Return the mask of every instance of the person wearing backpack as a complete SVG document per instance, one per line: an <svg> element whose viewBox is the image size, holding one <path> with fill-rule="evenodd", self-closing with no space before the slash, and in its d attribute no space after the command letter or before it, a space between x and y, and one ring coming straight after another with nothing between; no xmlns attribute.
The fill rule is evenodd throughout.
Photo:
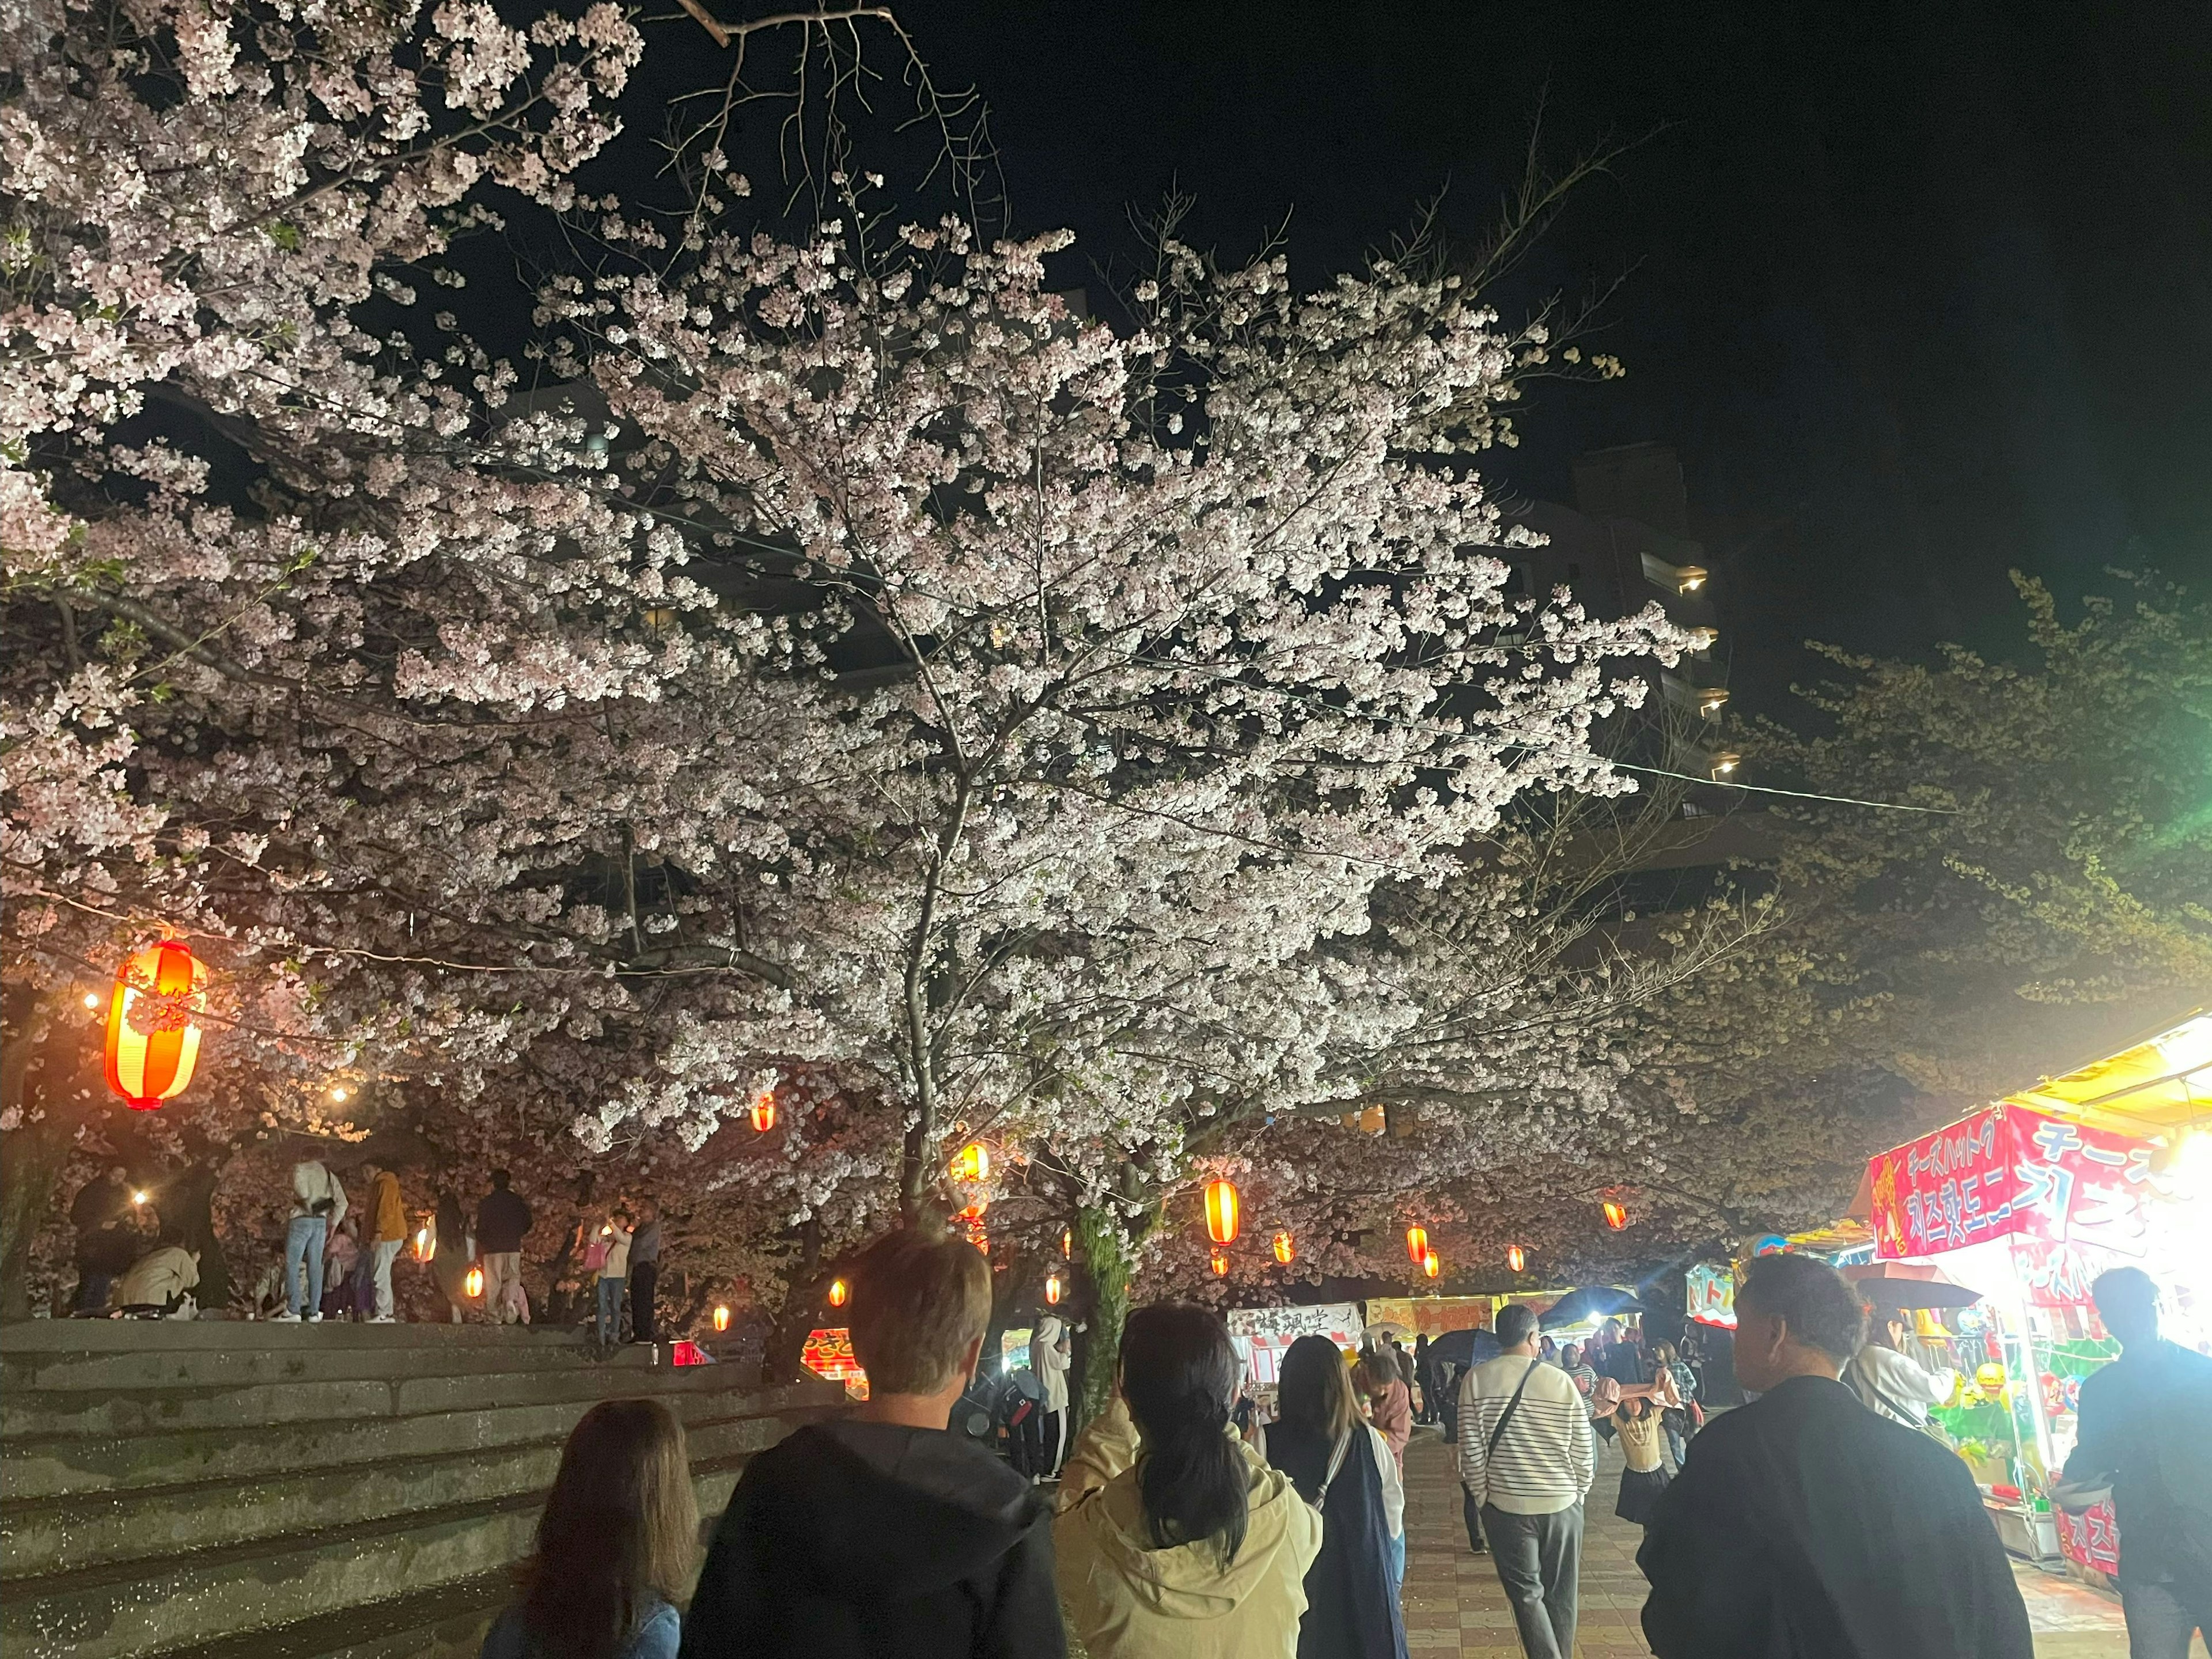
<svg viewBox="0 0 2212 1659"><path fill-rule="evenodd" d="M1404 1497L1395 1455L1386 1437L1362 1418L1342 1352L1325 1336L1307 1335L1291 1343L1279 1372L1279 1418L1255 1432L1255 1444L1271 1466L1283 1472L1323 1521L1322 1548L1304 1577L1307 1609L1299 1622L1298 1659L1407 1659L1407 1646L1397 1589L1402 1574ZM1395 1365L1387 1359L1393 1383L1402 1392Z"/></svg>
<svg viewBox="0 0 2212 1659"><path fill-rule="evenodd" d="M1054 1528L1056 1578L1069 1629L1091 1659L1292 1659L1299 1650L1305 1575L1322 1547L1323 1522L1286 1477L1229 1432L1242 1369L1224 1321L1209 1309L1173 1302L1144 1308L1128 1316L1121 1335L1117 1394L1108 1408L1085 1430L1063 1470L1060 1513Z"/></svg>
<svg viewBox="0 0 2212 1659"><path fill-rule="evenodd" d="M1496 1328L1501 1353L1467 1372L1460 1384L1457 1418L1460 1477L1468 1495L1476 1504L1500 1582L1511 1605L1523 1650L1529 1659L1566 1659L1574 1652L1584 1498L1595 1477L1595 1449L1587 1402L1566 1370L1540 1360L1536 1314L1517 1302L1499 1310Z"/></svg>
<svg viewBox="0 0 2212 1659"><path fill-rule="evenodd" d="M319 1322L322 1318L325 1253L329 1237L345 1218L348 1205L343 1187L321 1162L310 1159L295 1163L292 1173L293 1206L285 1239L286 1310L271 1316L275 1322ZM305 1264L305 1285L301 1267Z"/></svg>

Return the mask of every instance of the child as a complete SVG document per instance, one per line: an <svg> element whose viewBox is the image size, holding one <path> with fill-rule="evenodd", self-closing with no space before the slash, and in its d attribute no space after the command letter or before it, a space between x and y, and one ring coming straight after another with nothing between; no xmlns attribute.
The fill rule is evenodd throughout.
<svg viewBox="0 0 2212 1659"><path fill-rule="evenodd" d="M1662 1425L1660 1415L1648 1395L1640 1391L1622 1399L1611 1417L1626 1458L1615 1511L1620 1517L1643 1526L1649 1522L1660 1493L1670 1482L1662 1456Z"/></svg>

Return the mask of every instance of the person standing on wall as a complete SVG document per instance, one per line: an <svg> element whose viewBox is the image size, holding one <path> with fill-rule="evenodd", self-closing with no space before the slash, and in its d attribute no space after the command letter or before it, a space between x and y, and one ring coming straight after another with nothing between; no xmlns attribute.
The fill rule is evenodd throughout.
<svg viewBox="0 0 2212 1659"><path fill-rule="evenodd" d="M512 1190L510 1172L500 1168L489 1172L490 1190L479 1203L475 1235L484 1269L484 1306L487 1315L496 1323L530 1322L528 1303L521 1285L521 1247L533 1219L529 1205Z"/></svg>
<svg viewBox="0 0 2212 1659"><path fill-rule="evenodd" d="M286 1291L286 1310L271 1316L276 1322L321 1322L328 1238L346 1218L348 1203L342 1186L321 1162L311 1159L295 1163L292 1173L293 1205L286 1231L284 1270Z"/></svg>
<svg viewBox="0 0 2212 1659"><path fill-rule="evenodd" d="M2123 1355L2081 1382L2077 1420L2080 1438L2063 1470L2067 1486L2109 1481L2119 1534L2118 1580L2133 1659L2185 1659L2193 1630L2212 1644L2212 1434L2202 1420L2212 1390L2212 1359L2159 1336L2159 1294L2155 1283L2138 1268L2121 1267L2100 1274L2092 1287L2092 1297L2109 1334L2123 1344Z"/></svg>
<svg viewBox="0 0 2212 1659"><path fill-rule="evenodd" d="M1589 1406L1565 1370L1540 1361L1535 1312L1517 1302L1499 1310L1496 1327L1501 1353L1469 1370L1461 1382L1457 1413L1461 1480L1478 1508L1501 1584L1511 1604L1522 1649L1529 1659L1569 1659L1574 1650L1584 1498L1595 1476Z"/></svg>
<svg viewBox="0 0 2212 1659"><path fill-rule="evenodd" d="M374 1312L368 1322L395 1323L395 1303L392 1279L392 1267L407 1235L407 1217L396 1172L372 1163L363 1167L369 1182L366 1204L370 1223L367 1249L370 1257L370 1279L374 1287Z"/></svg>
<svg viewBox="0 0 2212 1659"><path fill-rule="evenodd" d="M125 1167L117 1164L79 1188L71 1203L70 1215L75 1232L75 1258L78 1278L71 1312L104 1316L115 1277L131 1265L131 1241L125 1225L132 1206Z"/></svg>
<svg viewBox="0 0 2212 1659"><path fill-rule="evenodd" d="M637 1225L632 1237L629 1255L629 1285L634 1342L649 1344L658 1340L656 1303L657 1281L662 1243L661 1218L656 1200L646 1199L639 1206Z"/></svg>
<svg viewBox="0 0 2212 1659"><path fill-rule="evenodd" d="M1040 1483L1056 1477L1064 1455L1069 1397L1067 1383L1073 1346L1064 1323L1057 1316L1047 1314L1036 1322L1030 1347L1030 1366L1038 1388L1036 1438L1037 1455L1031 1479Z"/></svg>

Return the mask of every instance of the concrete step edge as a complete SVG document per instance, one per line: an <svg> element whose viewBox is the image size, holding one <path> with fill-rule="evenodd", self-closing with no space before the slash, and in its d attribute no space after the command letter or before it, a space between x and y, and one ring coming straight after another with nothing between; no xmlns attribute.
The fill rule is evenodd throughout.
<svg viewBox="0 0 2212 1659"><path fill-rule="evenodd" d="M403 1596L356 1606L279 1626L241 1632L185 1647L159 1649L147 1659L456 1659L477 1654L488 1626L514 1595L515 1576L510 1570L453 1581Z"/></svg>

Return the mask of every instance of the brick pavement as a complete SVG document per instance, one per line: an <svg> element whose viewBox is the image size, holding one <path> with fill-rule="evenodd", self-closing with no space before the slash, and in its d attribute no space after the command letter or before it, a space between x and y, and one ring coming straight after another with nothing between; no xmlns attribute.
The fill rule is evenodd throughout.
<svg viewBox="0 0 2212 1659"><path fill-rule="evenodd" d="M1511 1614L1490 1559L1468 1551L1461 1515L1460 1493L1447 1451L1435 1429L1419 1429L1407 1451L1406 1466L1408 1558L1404 1598L1409 1647L1416 1659L1519 1659L1520 1650ZM1647 1587L1633 1560L1643 1531L1612 1514L1622 1462L1616 1449L1601 1445L1598 1475L1587 1506L1577 1654L1580 1659L1621 1659L1650 1653L1638 1621ZM2022 1565L2015 1565L2035 1631L2038 1659L2121 1659L2128 1649L2117 1598Z"/></svg>

